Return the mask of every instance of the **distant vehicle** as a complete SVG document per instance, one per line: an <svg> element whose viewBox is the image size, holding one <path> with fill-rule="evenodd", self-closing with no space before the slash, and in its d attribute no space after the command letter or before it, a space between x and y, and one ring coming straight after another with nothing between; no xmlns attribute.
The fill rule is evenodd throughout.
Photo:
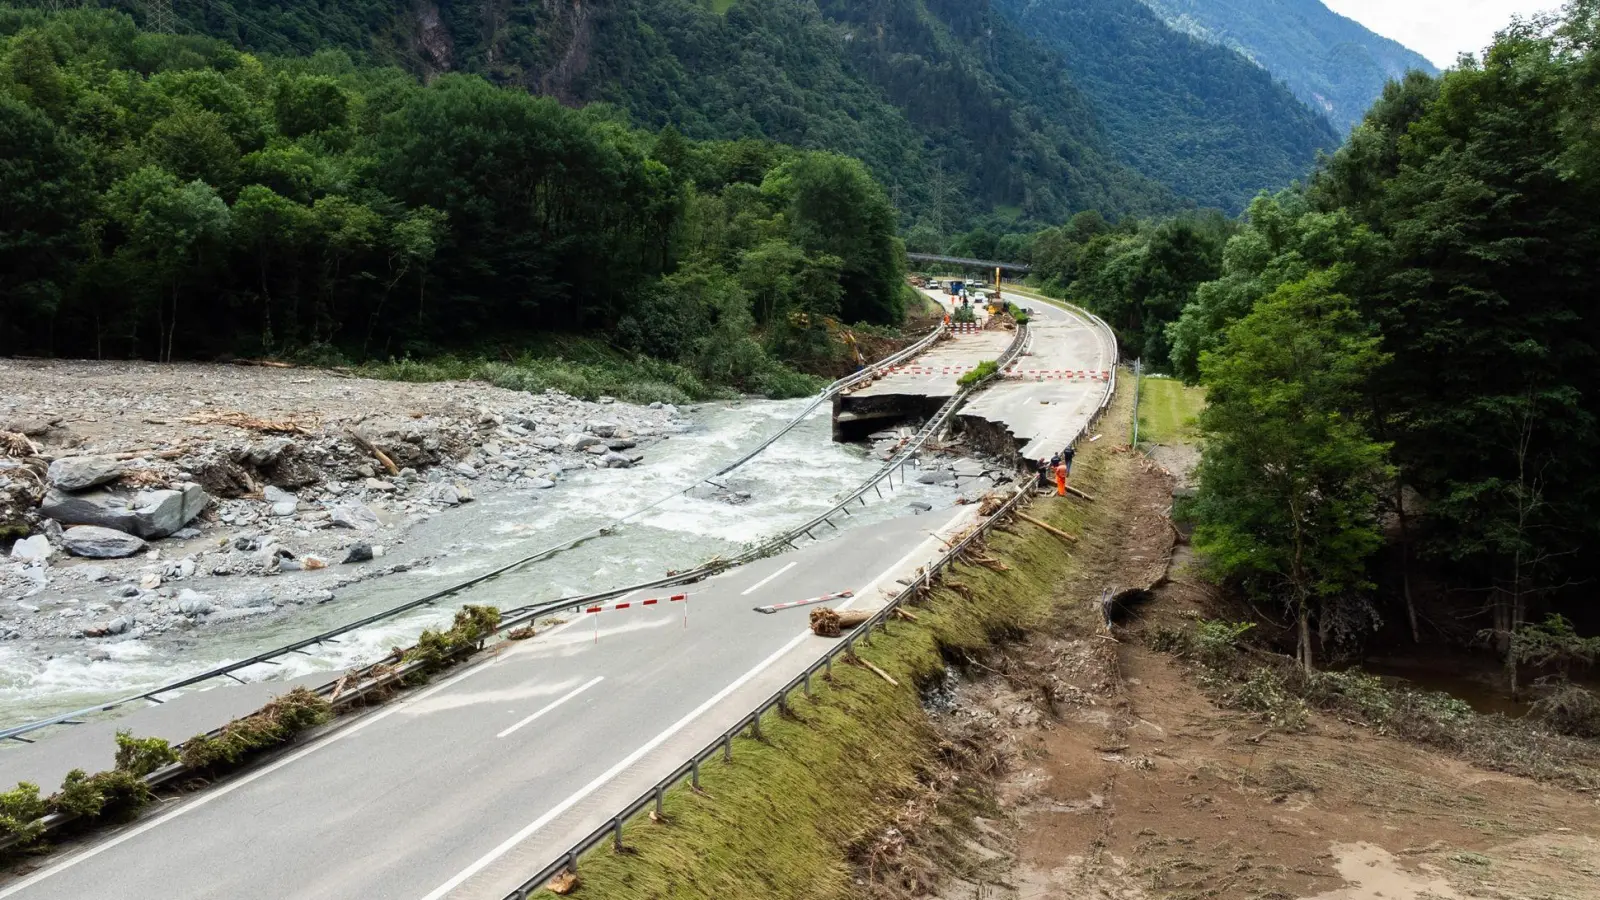
<svg viewBox="0 0 1600 900"><path fill-rule="evenodd" d="M952 280L948 283L948 290L951 295L954 296L960 295L965 289L965 285L962 281Z"/></svg>

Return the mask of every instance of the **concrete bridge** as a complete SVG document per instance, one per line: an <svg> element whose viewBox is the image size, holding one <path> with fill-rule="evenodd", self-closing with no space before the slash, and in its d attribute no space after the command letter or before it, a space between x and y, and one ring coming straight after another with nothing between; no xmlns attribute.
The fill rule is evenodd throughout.
<svg viewBox="0 0 1600 900"><path fill-rule="evenodd" d="M914 253L906 253L908 259L919 262L931 262L985 269L986 271L997 269L1025 274L1031 271L1030 264L987 260L930 254Z"/></svg>

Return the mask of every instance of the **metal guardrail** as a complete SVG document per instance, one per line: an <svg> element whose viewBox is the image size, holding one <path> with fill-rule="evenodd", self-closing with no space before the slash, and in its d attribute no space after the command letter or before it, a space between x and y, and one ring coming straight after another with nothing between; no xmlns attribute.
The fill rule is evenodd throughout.
<svg viewBox="0 0 1600 900"><path fill-rule="evenodd" d="M862 625L858 626L820 658L680 766L624 808L506 896L506 900L524 900L563 870L577 871L579 856L610 838L617 849L622 849L622 825L651 806L660 814L666 791L687 777L695 788L699 787L701 764L720 753L727 762L732 760L733 739L749 728L755 738L760 738L760 718L770 710L786 708L790 694L801 689L808 698L811 693L811 678L819 672L831 672L833 661L842 655L853 655L857 644L869 644L873 628L886 628L886 622L896 609L933 583L942 569L1031 492L1030 480L1024 479L1016 485L1012 496L979 527L954 545L923 571Z"/></svg>
<svg viewBox="0 0 1600 900"><path fill-rule="evenodd" d="M511 628L547 615L640 590L667 587L695 582L730 568L768 556L794 544L801 534L814 539L813 531L825 524L837 528L830 519L841 514L848 515L852 503L866 504L864 497L869 490L882 494L877 486L887 480L892 491L894 474L901 471L923 447L948 424L966 399L1002 373L1005 366L1020 353L1027 340L1028 330L1022 325L1001 358L996 372L959 391L948 400L933 417L872 476L836 501L829 509L732 558L714 561L676 575L587 595L503 611L501 629Z"/></svg>
<svg viewBox="0 0 1600 900"><path fill-rule="evenodd" d="M886 622L896 609L921 590L930 586L947 565L1030 494L1035 480L1030 476L1016 481L1014 493L981 524L922 571L915 580L887 602L883 608L815 662L685 762L512 891L504 900L526 900L562 871L577 872L579 857L610 838L616 850L623 850L623 824L651 807L661 815L666 791L688 778L695 789L699 788L700 766L719 753L731 763L734 739L750 728L753 738L760 738L760 718L772 709L785 709L790 695L798 688L810 697L810 678L819 671L831 671L832 661L842 654L853 654L856 643L869 643L873 627L887 629ZM1112 378L1097 409L1072 440L1072 444L1082 439L1109 407L1115 387L1115 361ZM1020 332L1000 364L1001 371L1009 360L1022 352L1028 338ZM1102 319L1078 309L1104 331L1111 342L1113 355L1117 352L1115 334Z"/></svg>
<svg viewBox="0 0 1600 900"><path fill-rule="evenodd" d="M992 375L956 393L934 417L871 478L819 516L733 558L714 561L673 576L506 611L490 637L498 636L547 615L644 589L692 583L732 567L772 554L822 524L860 499L870 489L904 465L949 419L962 400L1000 373ZM335 708L352 705L373 692L401 682L426 663L418 661L396 664L382 660L349 671L313 689L316 694L329 697ZM150 774L143 780L153 789L175 780L188 773L182 764L173 764ZM848 385L870 377L899 361L900 353L848 378L839 380L835 385ZM55 812L40 821L49 832L78 818ZM1026 328L1022 327L1002 358L1002 364L1019 353L1026 340ZM405 605L408 610L454 591L457 586ZM269 660L266 654L233 665L225 675L245 665ZM218 676L204 673L179 682L180 687ZM940 328L909 350L925 347L943 333ZM320 641L315 637L273 654L279 655ZM32 726L36 728L63 722L80 711ZM206 733L208 737L219 737L226 729L226 724ZM366 625L391 614L387 611L361 621ZM17 842L14 837L0 840L0 850ZM162 702L147 694L133 698ZM354 623L343 627L340 633L360 626ZM108 704L91 710L109 709L119 704ZM820 399L807 408L814 410Z"/></svg>
<svg viewBox="0 0 1600 900"><path fill-rule="evenodd" d="M79 724L81 718L140 701L161 704L158 696L218 678L226 677L244 683L235 673L255 665L271 664L278 658L335 640L340 636L433 603L518 568L574 548L594 538L605 535L631 519L714 478L718 478L743 466L800 424L823 403L839 393L881 373L885 369L923 352L946 332L942 324L919 341L874 364L828 385L797 416L746 454L687 487L554 546L526 555L491 571L365 617L285 645L141 692L87 707L0 729L0 740L9 739L27 743L26 734L56 725ZM604 599L644 587L653 587L682 581L662 580L569 599L555 608L566 608L589 600Z"/></svg>
<svg viewBox="0 0 1600 900"><path fill-rule="evenodd" d="M1083 307L1031 290L1012 287L1007 289L1026 298L1041 301L1079 316L1088 320L1102 331L1110 343L1111 355L1110 377L1095 418L1109 405L1115 391L1120 351L1114 329L1100 317Z"/></svg>

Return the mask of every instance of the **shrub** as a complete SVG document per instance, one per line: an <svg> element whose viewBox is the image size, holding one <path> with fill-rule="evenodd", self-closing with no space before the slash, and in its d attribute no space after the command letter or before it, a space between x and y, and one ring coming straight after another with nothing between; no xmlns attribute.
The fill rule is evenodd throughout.
<svg viewBox="0 0 1600 900"><path fill-rule="evenodd" d="M958 379L958 385L962 387L968 387L994 374L998 369L998 362L993 360L986 360L979 363L973 370L966 373Z"/></svg>
<svg viewBox="0 0 1600 900"><path fill-rule="evenodd" d="M128 730L119 730L116 734L117 751L115 769L129 772L138 777L142 777L179 760L179 753L164 739L155 737L135 738Z"/></svg>
<svg viewBox="0 0 1600 900"><path fill-rule="evenodd" d="M255 713L230 722L218 736L198 735L183 743L181 760L187 768L202 770L237 763L248 754L287 742L301 732L329 720L332 716L331 703L303 686L293 690L275 698Z"/></svg>
<svg viewBox="0 0 1600 900"><path fill-rule="evenodd" d="M38 785L27 782L19 782L16 788L0 794L0 838L13 838L23 845L34 840L43 832L43 826L37 821L49 811L46 801L40 798Z"/></svg>
<svg viewBox="0 0 1600 900"><path fill-rule="evenodd" d="M1389 722L1395 712L1394 693L1383 682L1381 678L1357 671L1312 672L1307 679L1306 696L1310 702L1321 708L1338 708L1362 716L1373 723L1383 724Z"/></svg>
<svg viewBox="0 0 1600 900"><path fill-rule="evenodd" d="M117 769L88 775L81 769L73 769L65 778L59 792L49 799L55 810L66 814L90 818L106 818L121 819L130 817L145 805L153 796L147 784L131 772Z"/></svg>
<svg viewBox="0 0 1600 900"><path fill-rule="evenodd" d="M1237 642L1247 632L1254 628L1254 623L1248 622L1235 623L1218 620L1201 620L1194 630L1188 652L1205 665L1221 668L1231 664L1237 655Z"/></svg>
<svg viewBox="0 0 1600 900"><path fill-rule="evenodd" d="M1305 701L1291 693L1275 671L1263 667L1255 670L1247 681L1235 688L1228 696L1229 702L1236 707L1258 713L1272 725L1289 730L1299 730L1305 726L1309 713Z"/></svg>
<svg viewBox="0 0 1600 900"><path fill-rule="evenodd" d="M456 613L451 628L443 632L437 632L430 629L423 632L414 646L403 654L403 659L408 662L418 661L422 663L420 674L424 677L448 666L462 652L474 648L498 626L500 615L498 609L467 604Z"/></svg>
<svg viewBox="0 0 1600 900"><path fill-rule="evenodd" d="M1558 733L1574 737L1591 739L1600 738L1600 700L1594 693L1574 684L1563 682L1553 692L1534 703L1530 710L1529 715Z"/></svg>

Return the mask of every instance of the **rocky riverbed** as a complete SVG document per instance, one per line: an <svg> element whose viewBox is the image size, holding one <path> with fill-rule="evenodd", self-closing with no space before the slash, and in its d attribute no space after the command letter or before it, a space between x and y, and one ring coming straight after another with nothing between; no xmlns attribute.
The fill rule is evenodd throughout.
<svg viewBox="0 0 1600 900"><path fill-rule="evenodd" d="M356 582L421 566L450 548L414 548L397 555L411 528L437 514L501 491L545 491L580 471L630 468L686 424L673 406L583 401L551 390L535 396L476 383L407 384L359 379L325 371L213 365L0 360L0 583L0 640L83 637L124 640L268 615L284 607L326 603Z"/></svg>

